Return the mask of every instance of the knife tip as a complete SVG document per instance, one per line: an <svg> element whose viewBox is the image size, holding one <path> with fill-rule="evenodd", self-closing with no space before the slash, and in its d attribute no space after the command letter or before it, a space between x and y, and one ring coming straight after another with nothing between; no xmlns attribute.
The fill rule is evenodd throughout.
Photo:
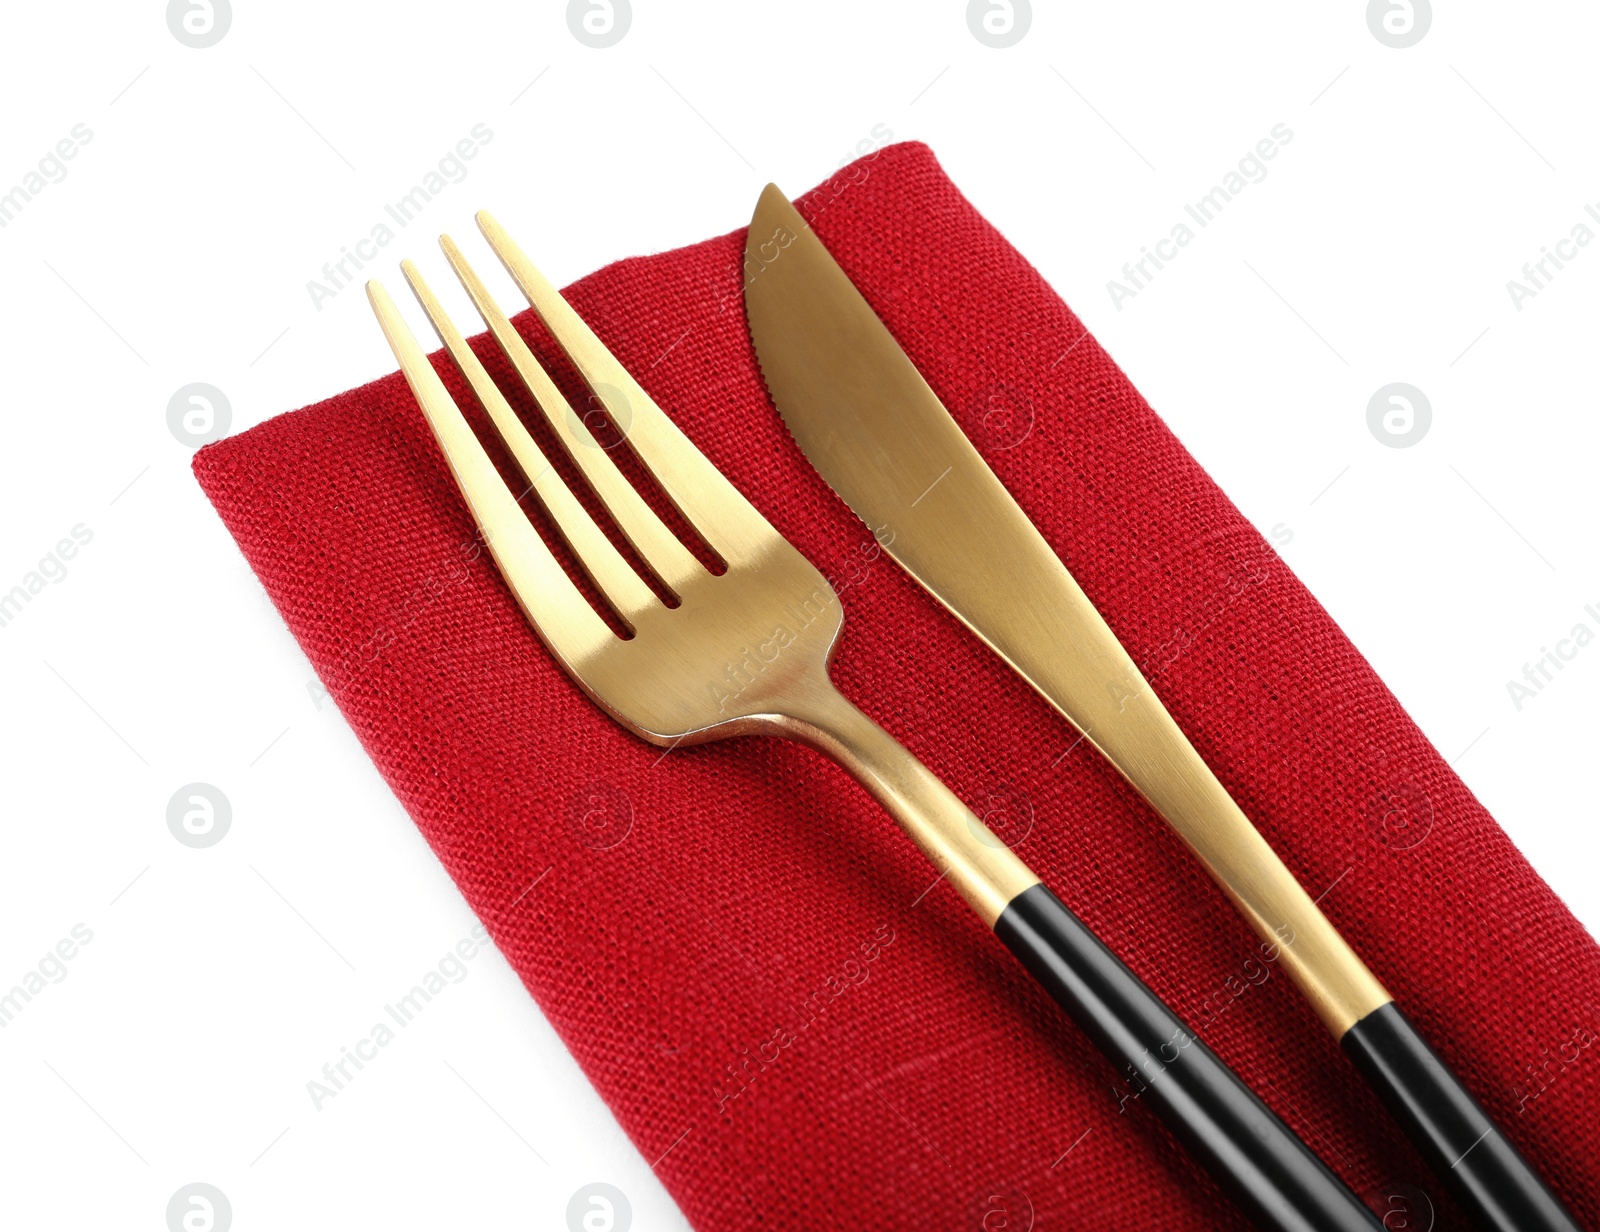
<svg viewBox="0 0 1600 1232"><path fill-rule="evenodd" d="M758 217L767 212L774 209L792 208L792 204L776 183L769 182L761 192L754 213L754 217Z"/></svg>

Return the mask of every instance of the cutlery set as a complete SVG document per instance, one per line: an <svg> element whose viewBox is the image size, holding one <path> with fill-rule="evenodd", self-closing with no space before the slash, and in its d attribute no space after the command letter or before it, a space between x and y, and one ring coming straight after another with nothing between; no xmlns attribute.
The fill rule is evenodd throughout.
<svg viewBox="0 0 1600 1232"><path fill-rule="evenodd" d="M1135 1077L1162 1121L1259 1227L1287 1232L1368 1232L1383 1225L1237 1075L1127 968L982 820L828 678L844 615L831 585L694 446L487 213L477 215L483 237L623 438L609 451L599 442L449 237L440 239L447 260L591 496L632 551L625 555L543 451L411 262L401 265L414 294L584 578L574 579L545 542L472 429L382 285L367 285L374 312L504 579L548 652L597 706L642 740L668 748L758 734L800 742L841 765L873 796L956 892L1121 1073ZM749 230L744 294L751 339L770 396L804 455L899 564L1060 712L1177 832L1283 966L1343 1051L1482 1231L1577 1232L1578 1225L1414 1027L1220 784L1079 586L819 239L774 185L763 191ZM613 460L625 447L720 564L711 569L679 538ZM763 670L726 681L748 647L761 647Z"/></svg>

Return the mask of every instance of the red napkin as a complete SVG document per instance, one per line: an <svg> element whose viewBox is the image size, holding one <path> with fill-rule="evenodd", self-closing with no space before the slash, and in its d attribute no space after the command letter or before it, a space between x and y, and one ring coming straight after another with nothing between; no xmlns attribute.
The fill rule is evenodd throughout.
<svg viewBox="0 0 1600 1232"><path fill-rule="evenodd" d="M554 666L498 577L406 386L396 374L205 448L194 459L199 480L379 769L596 1086L697 1229L1240 1228L1244 1222L1138 1099L1026 976L853 782L814 753L773 740L743 740L662 754L613 724ZM1225 785L1424 1032L1579 1215L1600 1227L1600 955L1588 936L1425 739L1345 636L1179 443L1059 297L953 187L926 146L905 143L849 166L797 204L1107 618ZM979 811L1004 810L1026 861L1378 1211L1437 1209L1436 1228L1462 1219L1273 962L1176 838L1068 725L891 563L790 442L759 380L742 311L742 232L605 268L569 289L572 304L719 468L834 582L847 614L835 679ZM435 358L456 398L491 434L452 364ZM537 351L552 353L530 313L517 322Z"/></svg>

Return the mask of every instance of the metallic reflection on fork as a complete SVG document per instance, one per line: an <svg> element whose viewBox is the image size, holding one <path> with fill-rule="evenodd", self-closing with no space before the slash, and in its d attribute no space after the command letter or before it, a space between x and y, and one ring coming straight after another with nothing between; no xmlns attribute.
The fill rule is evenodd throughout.
<svg viewBox="0 0 1600 1232"><path fill-rule="evenodd" d="M672 747L732 736L767 734L796 738L844 764L902 825L959 893L992 925L1010 899L1039 880L919 762L831 686L827 672L843 613L827 580L712 466L613 357L491 217L479 214L480 227L501 261L615 422L628 424L626 441L685 519L728 567L718 576L701 564L640 496L557 388L451 239L440 241L446 256L554 433L634 551L677 599L675 608L663 602L598 526L542 451L411 262L401 264L412 289L574 556L631 636L618 637L570 579L518 504L381 286L368 285L373 307L509 585L540 637L573 679L617 721L651 743ZM752 648L760 648L764 670L728 676Z"/></svg>

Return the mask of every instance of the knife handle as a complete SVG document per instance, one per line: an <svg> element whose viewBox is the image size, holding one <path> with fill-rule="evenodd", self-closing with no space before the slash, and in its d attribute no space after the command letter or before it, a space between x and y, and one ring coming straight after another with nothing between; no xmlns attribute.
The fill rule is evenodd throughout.
<svg viewBox="0 0 1600 1232"><path fill-rule="evenodd" d="M1046 887L1039 883L1013 899L995 923L993 931L1123 1075L1122 1112L1136 1101L1150 1106L1196 1160L1201 1163L1260 1228L1286 1232L1373 1232L1382 1225L1308 1148L1196 1035Z"/></svg>
<svg viewBox="0 0 1600 1232"><path fill-rule="evenodd" d="M1481 1232L1582 1232L1579 1225L1395 1004L1390 1002L1362 1018L1343 1035L1342 1048Z"/></svg>

